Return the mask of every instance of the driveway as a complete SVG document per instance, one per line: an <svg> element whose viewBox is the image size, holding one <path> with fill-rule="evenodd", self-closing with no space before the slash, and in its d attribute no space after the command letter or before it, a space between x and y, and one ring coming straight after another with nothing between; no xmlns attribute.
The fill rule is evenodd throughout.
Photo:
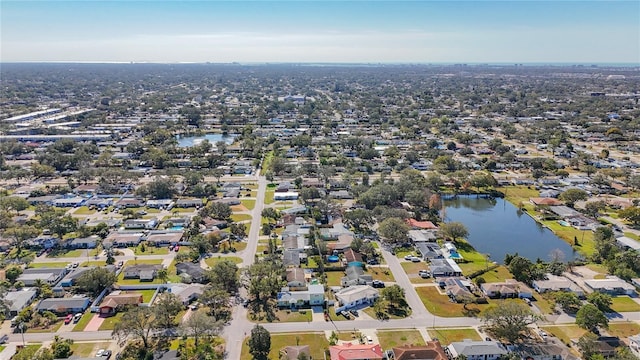
<svg viewBox="0 0 640 360"><path fill-rule="evenodd" d="M97 314L95 314L89 322L83 331L85 332L92 331L98 331L103 322L104 322L105 318L101 317Z"/></svg>

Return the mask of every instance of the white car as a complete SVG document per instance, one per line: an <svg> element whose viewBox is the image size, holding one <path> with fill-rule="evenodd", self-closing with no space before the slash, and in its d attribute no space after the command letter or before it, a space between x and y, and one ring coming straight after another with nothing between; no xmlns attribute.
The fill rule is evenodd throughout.
<svg viewBox="0 0 640 360"><path fill-rule="evenodd" d="M414 256L410 254L409 255L405 255L404 260L411 261Z"/></svg>
<svg viewBox="0 0 640 360"><path fill-rule="evenodd" d="M102 357L105 351L105 349L99 349L96 354L96 357Z"/></svg>
<svg viewBox="0 0 640 360"><path fill-rule="evenodd" d="M366 337L367 341L368 344L372 344L373 342L373 340L371 336L367 335Z"/></svg>

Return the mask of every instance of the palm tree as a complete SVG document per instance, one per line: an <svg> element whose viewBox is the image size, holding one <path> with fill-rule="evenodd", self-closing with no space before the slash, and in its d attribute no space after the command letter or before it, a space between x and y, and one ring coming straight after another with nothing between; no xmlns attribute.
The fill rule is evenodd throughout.
<svg viewBox="0 0 640 360"><path fill-rule="evenodd" d="M163 283L167 283L169 277L167 268L166 270L165 268L158 270L157 274L157 278Z"/></svg>

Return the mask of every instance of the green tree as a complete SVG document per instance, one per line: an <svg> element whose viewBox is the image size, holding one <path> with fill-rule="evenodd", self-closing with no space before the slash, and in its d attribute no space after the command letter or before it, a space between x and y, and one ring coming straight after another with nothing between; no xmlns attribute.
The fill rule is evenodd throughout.
<svg viewBox="0 0 640 360"><path fill-rule="evenodd" d="M405 295L405 290L397 284L392 285L392 286L384 288L381 293L382 297L390 303L392 307L398 308L402 308L407 305Z"/></svg>
<svg viewBox="0 0 640 360"><path fill-rule="evenodd" d="M582 303L578 297L575 293L571 292L562 291L554 293L553 297L555 301L556 305L560 306L565 312L570 313L575 313L579 308Z"/></svg>
<svg viewBox="0 0 640 360"><path fill-rule="evenodd" d="M18 266L12 265L8 266L5 270L5 276L8 281L13 284L16 280L23 272L22 268Z"/></svg>
<svg viewBox="0 0 640 360"><path fill-rule="evenodd" d="M51 346L51 351L54 358L57 359L67 358L72 355L73 351L72 352L71 345L73 344L73 340L69 339L63 339L57 336L54 337L54 341Z"/></svg>
<svg viewBox="0 0 640 360"><path fill-rule="evenodd" d="M106 288L111 286L117 281L116 275L111 271L106 268L101 268L97 267L84 272L76 279L76 286L80 289L96 296Z"/></svg>
<svg viewBox="0 0 640 360"><path fill-rule="evenodd" d="M151 346L151 336L155 327L155 323L154 310L150 307L134 307L124 313L119 322L116 323L112 332L112 336L118 339L119 344L123 344L129 339L134 339L142 341L144 349L149 349Z"/></svg>
<svg viewBox="0 0 640 360"><path fill-rule="evenodd" d="M223 323L208 315L206 309L199 309L196 311L191 313L190 317L181 325L187 335L193 337L195 346L198 347L200 338L203 338L208 341L211 341L213 337L219 334L223 326Z"/></svg>
<svg viewBox="0 0 640 360"><path fill-rule="evenodd" d="M271 336L268 330L263 327L259 325L255 325L251 332L250 338L248 342L250 354L251 354L253 359L258 360L267 360L269 353L271 349Z"/></svg>
<svg viewBox="0 0 640 360"><path fill-rule="evenodd" d="M13 196L6 196L4 197L0 197L0 209L9 212L14 211L18 214L29 207L27 200L21 197Z"/></svg>
<svg viewBox="0 0 640 360"><path fill-rule="evenodd" d="M179 297L173 293L165 292L157 297L157 298L152 309L154 313L155 327L165 330L173 328L177 326L175 322L177 314L184 309L184 305Z"/></svg>
<svg viewBox="0 0 640 360"><path fill-rule="evenodd" d="M599 310L605 313L611 311L612 299L610 295L598 292L593 292L587 296L587 301L592 304L596 306Z"/></svg>
<svg viewBox="0 0 640 360"><path fill-rule="evenodd" d="M465 238L469 235L467 228L462 223L458 222L452 222L446 223L441 224L439 229L440 235L446 239L450 239L455 242L459 238Z"/></svg>
<svg viewBox="0 0 640 360"><path fill-rule="evenodd" d="M175 182L173 179L166 177L156 177L153 181L137 189L136 192L139 195L145 197L149 197L153 199L170 199L173 197L177 190L175 186Z"/></svg>
<svg viewBox="0 0 640 360"><path fill-rule="evenodd" d="M229 320L231 316L231 313L229 309L230 295L224 289L220 288L218 284L211 284L205 289L199 300L204 304L209 307L210 313L216 321L220 321L225 322Z"/></svg>
<svg viewBox="0 0 640 360"><path fill-rule="evenodd" d="M528 306L517 302L505 301L498 306L493 307L485 311L481 317L487 331L497 338L506 340L512 343L514 343L525 336L528 330L528 325L534 323L542 317L532 312Z"/></svg>
<svg viewBox="0 0 640 360"><path fill-rule="evenodd" d="M636 206L631 206L618 212L619 217L631 222L634 226L640 226L640 207Z"/></svg>
<svg viewBox="0 0 640 360"><path fill-rule="evenodd" d="M156 276L162 283L167 283L169 277L168 270L165 268L161 268L163 269L158 270Z"/></svg>
<svg viewBox="0 0 640 360"><path fill-rule="evenodd" d="M241 239L245 237L246 237L246 231L247 227L246 224L242 223L232 223L230 227L230 230L232 234Z"/></svg>
<svg viewBox="0 0 640 360"><path fill-rule="evenodd" d="M12 246L16 249L15 256L19 259L22 255L22 251L24 248L24 243L28 240L33 238L37 236L40 232L38 229L32 226L21 226L17 227L13 227L6 230L3 234L3 236L12 239Z"/></svg>
<svg viewBox="0 0 640 360"><path fill-rule="evenodd" d="M580 308L576 314L576 324L581 327L588 330L593 330L600 327L608 328L608 320L604 313L601 311L594 305L590 303L586 303Z"/></svg>
<svg viewBox="0 0 640 360"><path fill-rule="evenodd" d="M387 241L392 244L400 244L406 242L409 229L409 225L403 220L399 218L394 217L390 217L380 222L378 229L379 234Z"/></svg>
<svg viewBox="0 0 640 360"><path fill-rule="evenodd" d="M281 216L280 212L276 209L272 208L264 208L261 213L262 217L267 219L269 222L274 221L274 222L278 220Z"/></svg>
<svg viewBox="0 0 640 360"><path fill-rule="evenodd" d="M239 269L235 263L224 258L223 260L216 262L207 273L207 276L210 282L219 286L229 294L235 294L238 290L240 283L239 281L240 277Z"/></svg>
<svg viewBox="0 0 640 360"><path fill-rule="evenodd" d="M575 202L587 200L588 196L587 192L581 189L573 188L567 190L560 194L559 199L565 201L569 207L574 207Z"/></svg>
<svg viewBox="0 0 640 360"><path fill-rule="evenodd" d="M263 261L254 263L244 271L243 280L245 287L250 295L258 301L261 301L276 294L284 284L283 279L285 271L281 261L275 259L271 259L268 261Z"/></svg>
<svg viewBox="0 0 640 360"><path fill-rule="evenodd" d="M597 340L597 336L592 333L587 333L580 338L576 344L582 354L584 359L591 359L593 355L599 354L599 346Z"/></svg>

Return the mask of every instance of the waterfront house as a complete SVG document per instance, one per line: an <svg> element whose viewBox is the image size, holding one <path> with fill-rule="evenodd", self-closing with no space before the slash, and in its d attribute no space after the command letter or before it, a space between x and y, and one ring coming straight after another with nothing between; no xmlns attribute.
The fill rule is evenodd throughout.
<svg viewBox="0 0 640 360"><path fill-rule="evenodd" d="M434 341L427 341L426 345L407 345L395 347L388 353L388 360L449 360L443 348L438 340Z"/></svg>
<svg viewBox="0 0 640 360"><path fill-rule="evenodd" d="M623 280L615 276L608 276L603 279L590 279L584 281L585 285L592 290L595 291L615 296L618 295L627 295L631 296L635 294L635 287Z"/></svg>
<svg viewBox="0 0 640 360"><path fill-rule="evenodd" d="M576 284L567 278L550 274L546 274L546 279L542 280L536 280L532 282L533 287L538 293L542 293L554 291L563 291L576 293L575 294L580 297L584 297L584 291Z"/></svg>
<svg viewBox="0 0 640 360"><path fill-rule="evenodd" d="M481 284L480 288L484 295L490 298L533 298L532 290L527 286L523 283L513 279L507 279L503 282L489 283L485 283Z"/></svg>

